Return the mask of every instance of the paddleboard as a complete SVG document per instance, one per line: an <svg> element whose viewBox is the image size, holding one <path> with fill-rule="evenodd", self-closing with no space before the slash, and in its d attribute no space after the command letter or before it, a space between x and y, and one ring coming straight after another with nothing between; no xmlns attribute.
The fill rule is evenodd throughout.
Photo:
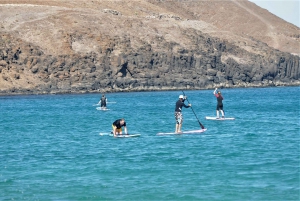
<svg viewBox="0 0 300 201"><path fill-rule="evenodd" d="M102 104L100 103L96 103L98 104L93 104L93 106L100 106ZM108 103L113 104L117 102L107 102L108 105Z"/></svg>
<svg viewBox="0 0 300 201"><path fill-rule="evenodd" d="M125 134L114 136L113 134L109 134L109 136L119 138L127 138L134 137L138 137L141 135L139 134Z"/></svg>
<svg viewBox="0 0 300 201"><path fill-rule="evenodd" d="M221 121L228 120L235 120L235 118L231 117L222 118L212 117L207 117L209 116L205 117L207 121L208 120L217 120Z"/></svg>
<svg viewBox="0 0 300 201"><path fill-rule="evenodd" d="M124 134L116 136L122 138L134 137L138 137L142 134L131 134L125 135L127 134ZM99 135L102 136L109 136L113 137L113 136L112 132L108 133L110 132L106 132L102 133L100 131Z"/></svg>
<svg viewBox="0 0 300 201"><path fill-rule="evenodd" d="M98 107L95 109L105 111L111 110L107 108Z"/></svg>
<svg viewBox="0 0 300 201"><path fill-rule="evenodd" d="M109 133L105 133L107 132L103 133L100 132L99 135L102 136L107 136L111 134Z"/></svg>
<svg viewBox="0 0 300 201"><path fill-rule="evenodd" d="M180 133L171 132L165 133L161 132L156 134L157 135L174 135L189 134L200 134L206 131L207 130L206 128L204 129L196 130L184 131Z"/></svg>

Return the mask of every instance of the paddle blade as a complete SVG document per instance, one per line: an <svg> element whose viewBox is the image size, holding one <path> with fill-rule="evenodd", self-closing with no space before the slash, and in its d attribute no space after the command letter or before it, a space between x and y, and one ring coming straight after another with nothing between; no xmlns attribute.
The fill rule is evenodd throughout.
<svg viewBox="0 0 300 201"><path fill-rule="evenodd" d="M204 126L204 125L201 124L199 120L198 122L199 124L202 129L206 128Z"/></svg>

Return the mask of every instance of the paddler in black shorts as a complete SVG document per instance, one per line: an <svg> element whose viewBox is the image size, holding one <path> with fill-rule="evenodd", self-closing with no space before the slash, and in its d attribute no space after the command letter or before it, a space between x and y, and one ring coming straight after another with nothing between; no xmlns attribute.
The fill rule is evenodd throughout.
<svg viewBox="0 0 300 201"><path fill-rule="evenodd" d="M217 89L216 87L213 93L217 99L217 103L216 114L218 119L219 117L219 111L221 111L222 117L223 118L224 118L223 103L222 104L223 98L220 91L217 92L219 93L216 93Z"/></svg>
<svg viewBox="0 0 300 201"><path fill-rule="evenodd" d="M100 108L101 106L101 109L106 109L107 98L106 98L104 94L103 94L98 104L100 103L101 104Z"/></svg>
<svg viewBox="0 0 300 201"><path fill-rule="evenodd" d="M182 111L182 107L188 108L191 107L191 104L185 105L184 102L186 99L187 98L182 95L181 96L180 94L179 99L176 103L175 110L175 116L176 124L175 133L179 133L183 132L181 131L183 119Z"/></svg>

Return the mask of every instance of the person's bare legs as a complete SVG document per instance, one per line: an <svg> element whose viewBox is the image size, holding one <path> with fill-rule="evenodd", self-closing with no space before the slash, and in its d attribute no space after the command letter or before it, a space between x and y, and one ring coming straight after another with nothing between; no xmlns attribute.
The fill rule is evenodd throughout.
<svg viewBox="0 0 300 201"><path fill-rule="evenodd" d="M182 125L182 123L180 123L179 125L178 123L178 128L177 133L182 133L181 129Z"/></svg>
<svg viewBox="0 0 300 201"><path fill-rule="evenodd" d="M221 112L222 118L224 118L224 111L222 109Z"/></svg>

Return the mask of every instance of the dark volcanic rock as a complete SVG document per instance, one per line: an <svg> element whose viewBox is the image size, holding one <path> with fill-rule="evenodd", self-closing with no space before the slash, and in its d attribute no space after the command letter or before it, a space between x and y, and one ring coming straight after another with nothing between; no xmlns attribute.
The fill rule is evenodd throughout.
<svg viewBox="0 0 300 201"><path fill-rule="evenodd" d="M290 53L280 51L269 45L274 44L279 46L283 36L286 41L293 41L299 45L299 36L296 34L267 32L266 42L262 42L264 38L256 29L254 35L243 34L238 30L231 34L232 29L225 26L228 21L223 20L224 25L209 21L214 16L221 20L215 11L218 7L211 9L211 3L194 1L184 2L185 9L180 9L183 3L178 1L136 1L133 7L128 7L127 3L111 1L88 2L78 0L76 6L71 1L57 2L48 2L36 0L36 6L26 6L26 1L20 1L21 5L5 4L1 7L0 40L0 94L30 94L105 92L159 90L204 89L218 87L254 87L300 85L299 57ZM236 10L242 3L223 2L215 1L215 5L226 6L237 6ZM198 13L196 8L202 9L203 6L208 8L206 14ZM294 27L289 26L285 28L292 33L300 31ZM254 13L255 19L258 15L252 5L244 2ZM260 22L254 23L253 28L263 27ZM248 29L241 25L242 31ZM269 27L268 31L277 29ZM289 49L288 45L283 47ZM266 14L267 18L272 18Z"/></svg>
<svg viewBox="0 0 300 201"><path fill-rule="evenodd" d="M211 38L207 38L203 34L197 40L197 44L195 49L181 49L176 52L172 51L167 52L163 51L159 52L155 52L143 49L139 49L131 52L124 50L123 54L116 56L91 53L82 55L77 54L56 56L46 55L37 46L11 38L15 43L5 43L4 48L0 48L0 68L3 80L20 80L26 75L30 74L35 79L31 83L33 87L25 89L21 87L8 90L2 90L1 94L34 93L67 93L90 92L136 91L151 90L198 89L218 87L276 86L281 85L298 85L300 72L299 67L299 57L287 53L283 53L270 48L266 53L267 57L251 53L246 51L226 42ZM168 44L171 50L173 48L172 44ZM24 63L28 67L28 71L24 67ZM192 37L197 38L198 33Z"/></svg>

